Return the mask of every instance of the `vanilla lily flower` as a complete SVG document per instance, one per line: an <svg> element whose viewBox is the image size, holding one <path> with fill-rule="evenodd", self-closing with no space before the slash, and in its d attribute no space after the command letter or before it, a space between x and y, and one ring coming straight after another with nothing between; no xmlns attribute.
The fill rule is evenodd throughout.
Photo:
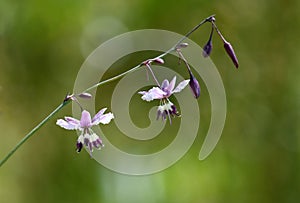
<svg viewBox="0 0 300 203"><path fill-rule="evenodd" d="M71 117L65 117L65 119L58 119L56 123L56 124L65 129L70 130L79 130L81 133L77 140L77 145L76 143L77 151L78 152L80 152L84 144L88 147L90 154L90 156L93 151L93 148L102 149L100 148L105 146L104 145L98 135L93 132L92 127L97 125L101 123L104 124L108 124L114 117L112 113L108 113L104 114L107 108L102 108L91 120L91 116L89 112L85 110L82 111L81 119L79 120L76 119Z"/></svg>
<svg viewBox="0 0 300 203"><path fill-rule="evenodd" d="M138 92L143 96L141 98L146 101L148 101L148 102L153 100L158 99L160 100L160 104L157 111L157 120L160 116L164 121L168 115L169 119L171 124L171 117L169 116L180 116L175 105L169 100L169 98L172 94L181 92L189 83L190 80L185 80L179 83L175 89L176 77L175 75L172 80L170 82L166 79L163 81L160 87L154 87L152 88L148 91L142 91Z"/></svg>

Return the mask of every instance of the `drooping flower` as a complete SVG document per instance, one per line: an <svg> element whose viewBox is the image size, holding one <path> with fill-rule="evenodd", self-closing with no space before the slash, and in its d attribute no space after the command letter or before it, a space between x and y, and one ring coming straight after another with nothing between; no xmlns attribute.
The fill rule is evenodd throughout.
<svg viewBox="0 0 300 203"><path fill-rule="evenodd" d="M163 81L160 87L154 87L152 88L148 91L142 91L138 92L143 96L141 98L146 101L149 101L147 102L157 99L161 100L160 101L160 105L158 106L157 115L157 119L161 116L163 120L167 120L166 119L168 115L171 124L171 116L180 116L175 105L169 100L169 98L172 94L177 93L181 91L188 85L190 80L185 80L179 83L175 89L176 77L175 75L172 80L170 82L166 79Z"/></svg>
<svg viewBox="0 0 300 203"><path fill-rule="evenodd" d="M108 124L114 117L113 113L108 113L104 114L107 108L102 108L92 119L89 112L85 110L82 111L81 119L79 120L76 119L72 117L65 117L65 119L58 119L56 123L56 124L65 129L70 130L79 130L81 133L77 140L76 149L77 147L77 152L80 152L84 144L89 149L90 155L93 151L93 148L100 149L105 146L104 145L101 140L97 134L93 132L92 127L101 123L104 124Z"/></svg>

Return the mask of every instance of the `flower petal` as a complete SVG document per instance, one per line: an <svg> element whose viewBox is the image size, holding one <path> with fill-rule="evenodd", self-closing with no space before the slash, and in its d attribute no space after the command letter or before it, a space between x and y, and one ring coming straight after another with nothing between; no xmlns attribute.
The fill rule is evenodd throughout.
<svg viewBox="0 0 300 203"><path fill-rule="evenodd" d="M108 108L104 108L100 110L99 111L94 117L93 116L92 123L93 123L98 120L99 120L99 119L107 109Z"/></svg>
<svg viewBox="0 0 300 203"><path fill-rule="evenodd" d="M80 126L83 128L87 128L91 127L92 123L91 125L91 117L89 112L85 110L84 111L83 109L81 118L80 122Z"/></svg>
<svg viewBox="0 0 300 203"><path fill-rule="evenodd" d="M56 124L65 129L70 130L74 130L78 129L78 126L72 124L62 119L58 119L56 123Z"/></svg>
<svg viewBox="0 0 300 203"><path fill-rule="evenodd" d="M166 78L162 83L161 88L163 90L169 86L169 82Z"/></svg>
<svg viewBox="0 0 300 203"><path fill-rule="evenodd" d="M68 123L74 125L75 127L76 125L78 129L80 126L80 121L72 117L67 117L66 115L65 119Z"/></svg>
<svg viewBox="0 0 300 203"><path fill-rule="evenodd" d="M162 90L168 93L168 97L169 96L172 94L172 90L174 89L176 81L176 77L175 75L167 87L163 89Z"/></svg>
<svg viewBox="0 0 300 203"><path fill-rule="evenodd" d="M114 117L115 116L111 113L103 114L103 113L95 119L92 123L92 125L98 125L100 123L104 124L108 124ZM106 111L106 108L105 109Z"/></svg>
<svg viewBox="0 0 300 203"><path fill-rule="evenodd" d="M100 123L104 124L108 124L113 118L114 120L114 116L113 113L109 113L102 115L100 119Z"/></svg>
<svg viewBox="0 0 300 203"><path fill-rule="evenodd" d="M172 95L174 93L177 93L181 91L188 85L190 80L188 79L189 80L185 80L179 83L177 87L172 91Z"/></svg>
<svg viewBox="0 0 300 203"><path fill-rule="evenodd" d="M154 87L151 89L147 92L148 91L142 91L138 93L144 95L141 98L146 101L151 101L155 99L160 99L164 98L164 97L167 93L162 90L161 89L157 87Z"/></svg>

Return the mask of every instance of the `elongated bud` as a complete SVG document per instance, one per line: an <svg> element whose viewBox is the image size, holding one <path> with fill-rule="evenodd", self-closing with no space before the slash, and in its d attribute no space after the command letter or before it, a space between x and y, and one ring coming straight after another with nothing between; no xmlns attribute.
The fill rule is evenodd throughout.
<svg viewBox="0 0 300 203"><path fill-rule="evenodd" d="M189 85L195 98L197 99L200 95L200 86L197 80L194 76L190 70L189 69L190 78Z"/></svg>
<svg viewBox="0 0 300 203"><path fill-rule="evenodd" d="M92 95L89 93L80 93L78 96L81 98L88 99L92 98Z"/></svg>
<svg viewBox="0 0 300 203"><path fill-rule="evenodd" d="M188 43L180 43L179 46L178 44L176 48L181 49L179 48L184 48L188 47Z"/></svg>
<svg viewBox="0 0 300 203"><path fill-rule="evenodd" d="M160 64L164 64L164 60L161 58L156 58L154 61Z"/></svg>
<svg viewBox="0 0 300 203"><path fill-rule="evenodd" d="M231 59L234 64L237 69L239 66L238 60L236 56L233 48L230 43L225 40L223 40L224 44L224 47L227 53Z"/></svg>
<svg viewBox="0 0 300 203"><path fill-rule="evenodd" d="M213 47L212 42L212 37L214 29L214 27L212 27L212 28L208 42L206 44L203 49L203 54L202 52L203 57L207 57L209 56L211 52Z"/></svg>

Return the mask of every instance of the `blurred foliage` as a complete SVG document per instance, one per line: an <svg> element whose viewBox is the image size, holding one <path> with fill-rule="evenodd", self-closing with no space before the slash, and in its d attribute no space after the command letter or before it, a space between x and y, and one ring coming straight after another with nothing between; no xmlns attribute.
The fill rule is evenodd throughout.
<svg viewBox="0 0 300 203"><path fill-rule="evenodd" d="M164 29L184 34L204 18L216 13L217 23L226 38L233 44L240 62L240 69L236 70L224 52L221 41L215 36L212 57L221 74L226 91L228 104L226 125L222 137L215 150L205 161L198 161L197 156L209 124L210 108L209 97L203 85L204 92L198 101L201 111L201 122L199 135L189 152L177 163L169 169L151 176L133 177L116 174L104 168L90 158L87 153L76 154L74 148L76 138L73 132L67 132L54 125L54 119L47 124L23 146L16 153L0 170L0 202L73 202L170 202L174 203L191 202L298 202L300 198L300 157L300 129L299 125L300 93L300 59L298 55L300 28L300 2L296 0L280 0L248 1L238 0L216 1L192 0L165 1L151 0L138 1L54 0L31 0L17 1L0 0L0 124L1 132L0 159L35 125L59 104L67 92L71 91L78 71L88 54L100 44L112 37L127 31L149 28ZM205 45L211 27L207 26L202 28L190 37L201 45ZM57 116L70 115L72 108L68 107Z"/></svg>

